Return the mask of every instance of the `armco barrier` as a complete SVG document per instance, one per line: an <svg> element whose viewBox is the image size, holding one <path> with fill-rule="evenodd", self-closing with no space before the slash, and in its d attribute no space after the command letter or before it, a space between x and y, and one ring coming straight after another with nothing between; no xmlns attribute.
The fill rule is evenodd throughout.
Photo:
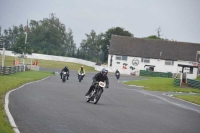
<svg viewBox="0 0 200 133"><path fill-rule="evenodd" d="M171 73L155 72L143 70L140 70L140 76L145 76L158 77L165 77L172 78L173 74Z"/></svg>

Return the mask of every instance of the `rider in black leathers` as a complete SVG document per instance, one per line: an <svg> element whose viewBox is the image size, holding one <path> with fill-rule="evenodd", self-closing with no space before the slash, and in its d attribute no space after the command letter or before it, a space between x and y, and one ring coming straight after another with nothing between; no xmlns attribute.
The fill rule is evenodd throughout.
<svg viewBox="0 0 200 133"><path fill-rule="evenodd" d="M69 70L67 66L65 66L62 70L60 74L62 80L62 76L63 72L68 72L67 79L68 81L69 75Z"/></svg>
<svg viewBox="0 0 200 133"><path fill-rule="evenodd" d="M108 70L107 71L104 67L101 72L97 73L92 79L93 79L92 85L90 87L88 91L85 95L87 97L91 92L95 86L95 83L93 82L99 81L97 82L102 81L102 82L106 81L106 87L104 88L109 88L109 80L107 76Z"/></svg>
<svg viewBox="0 0 200 133"><path fill-rule="evenodd" d="M117 72L119 75L118 75L120 79L120 72L119 73L118 68L115 72L116 78L117 76Z"/></svg>

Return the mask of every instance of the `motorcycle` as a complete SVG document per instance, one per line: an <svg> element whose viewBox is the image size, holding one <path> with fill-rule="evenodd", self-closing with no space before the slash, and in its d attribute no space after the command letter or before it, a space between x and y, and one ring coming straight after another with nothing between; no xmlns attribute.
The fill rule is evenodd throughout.
<svg viewBox="0 0 200 133"><path fill-rule="evenodd" d="M105 83L100 81L101 82L95 82L95 87L88 96L90 96L85 100L88 102L92 101L95 105L99 100L103 91L103 87L104 89L106 85Z"/></svg>
<svg viewBox="0 0 200 133"><path fill-rule="evenodd" d="M117 79L118 80L119 80L120 74L121 73L117 73L115 74Z"/></svg>
<svg viewBox="0 0 200 133"><path fill-rule="evenodd" d="M63 73L62 76L62 81L65 82L68 75L68 72L61 72Z"/></svg>
<svg viewBox="0 0 200 133"><path fill-rule="evenodd" d="M83 81L84 73L80 72L79 74L78 72L78 79L80 83L82 79Z"/></svg>

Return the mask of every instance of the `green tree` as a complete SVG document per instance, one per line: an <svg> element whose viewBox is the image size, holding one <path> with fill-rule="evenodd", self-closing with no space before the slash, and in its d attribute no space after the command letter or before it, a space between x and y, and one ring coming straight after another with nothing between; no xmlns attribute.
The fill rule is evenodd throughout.
<svg viewBox="0 0 200 133"><path fill-rule="evenodd" d="M83 54L84 52L84 57L88 60L93 61L97 61L99 60L99 56L101 52L100 46L101 46L100 44L101 40L101 36L96 34L97 33L93 30L90 30L92 31L88 34L84 34L86 35L86 39L82 40L80 47L82 52Z"/></svg>
<svg viewBox="0 0 200 133"><path fill-rule="evenodd" d="M76 45L74 42L73 37L73 33L71 29L70 28L67 34L66 30L65 25L61 23L59 19L52 14L50 14L50 18L44 18L44 19L39 21L31 20L29 26L30 26L30 30L28 34L28 40L36 53L48 54L53 55L63 55L74 56L74 52L76 51Z"/></svg>
<svg viewBox="0 0 200 133"><path fill-rule="evenodd" d="M33 51L30 44L28 43L25 44L25 35L22 35L18 37L16 43L14 44L12 49L14 54L32 54Z"/></svg>
<svg viewBox="0 0 200 133"><path fill-rule="evenodd" d="M160 38L155 35L151 35L146 38L153 39L163 39L161 38Z"/></svg>
<svg viewBox="0 0 200 133"><path fill-rule="evenodd" d="M67 34L66 32L65 43L64 42L67 56L75 57L73 56L75 56L76 48L76 44L74 42L73 37L73 33L71 29L69 27L68 32Z"/></svg>

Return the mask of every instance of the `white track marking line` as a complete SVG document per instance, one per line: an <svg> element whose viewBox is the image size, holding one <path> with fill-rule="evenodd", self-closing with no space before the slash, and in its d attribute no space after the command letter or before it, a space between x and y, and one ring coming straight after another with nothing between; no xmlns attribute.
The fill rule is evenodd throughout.
<svg viewBox="0 0 200 133"><path fill-rule="evenodd" d="M6 114L13 129L15 133L20 133L20 131L18 129L17 125L16 125L14 120L9 110L9 106L8 108L9 102L9 97L10 93L23 87L29 84L41 81L46 79L50 77L46 77L46 78L39 80L27 83L21 86L6 93L5 98L5 105L4 106Z"/></svg>
<svg viewBox="0 0 200 133"><path fill-rule="evenodd" d="M184 105L173 102L170 101L162 97L152 94L151 94L147 92L145 92L141 90L136 90L125 88L120 88L120 89L133 91L137 91L146 95L152 96L162 100L164 101L172 104L186 109L194 111L198 113L200 113L200 110L198 110L188 107L184 106ZM119 89L118 87L117 89Z"/></svg>

